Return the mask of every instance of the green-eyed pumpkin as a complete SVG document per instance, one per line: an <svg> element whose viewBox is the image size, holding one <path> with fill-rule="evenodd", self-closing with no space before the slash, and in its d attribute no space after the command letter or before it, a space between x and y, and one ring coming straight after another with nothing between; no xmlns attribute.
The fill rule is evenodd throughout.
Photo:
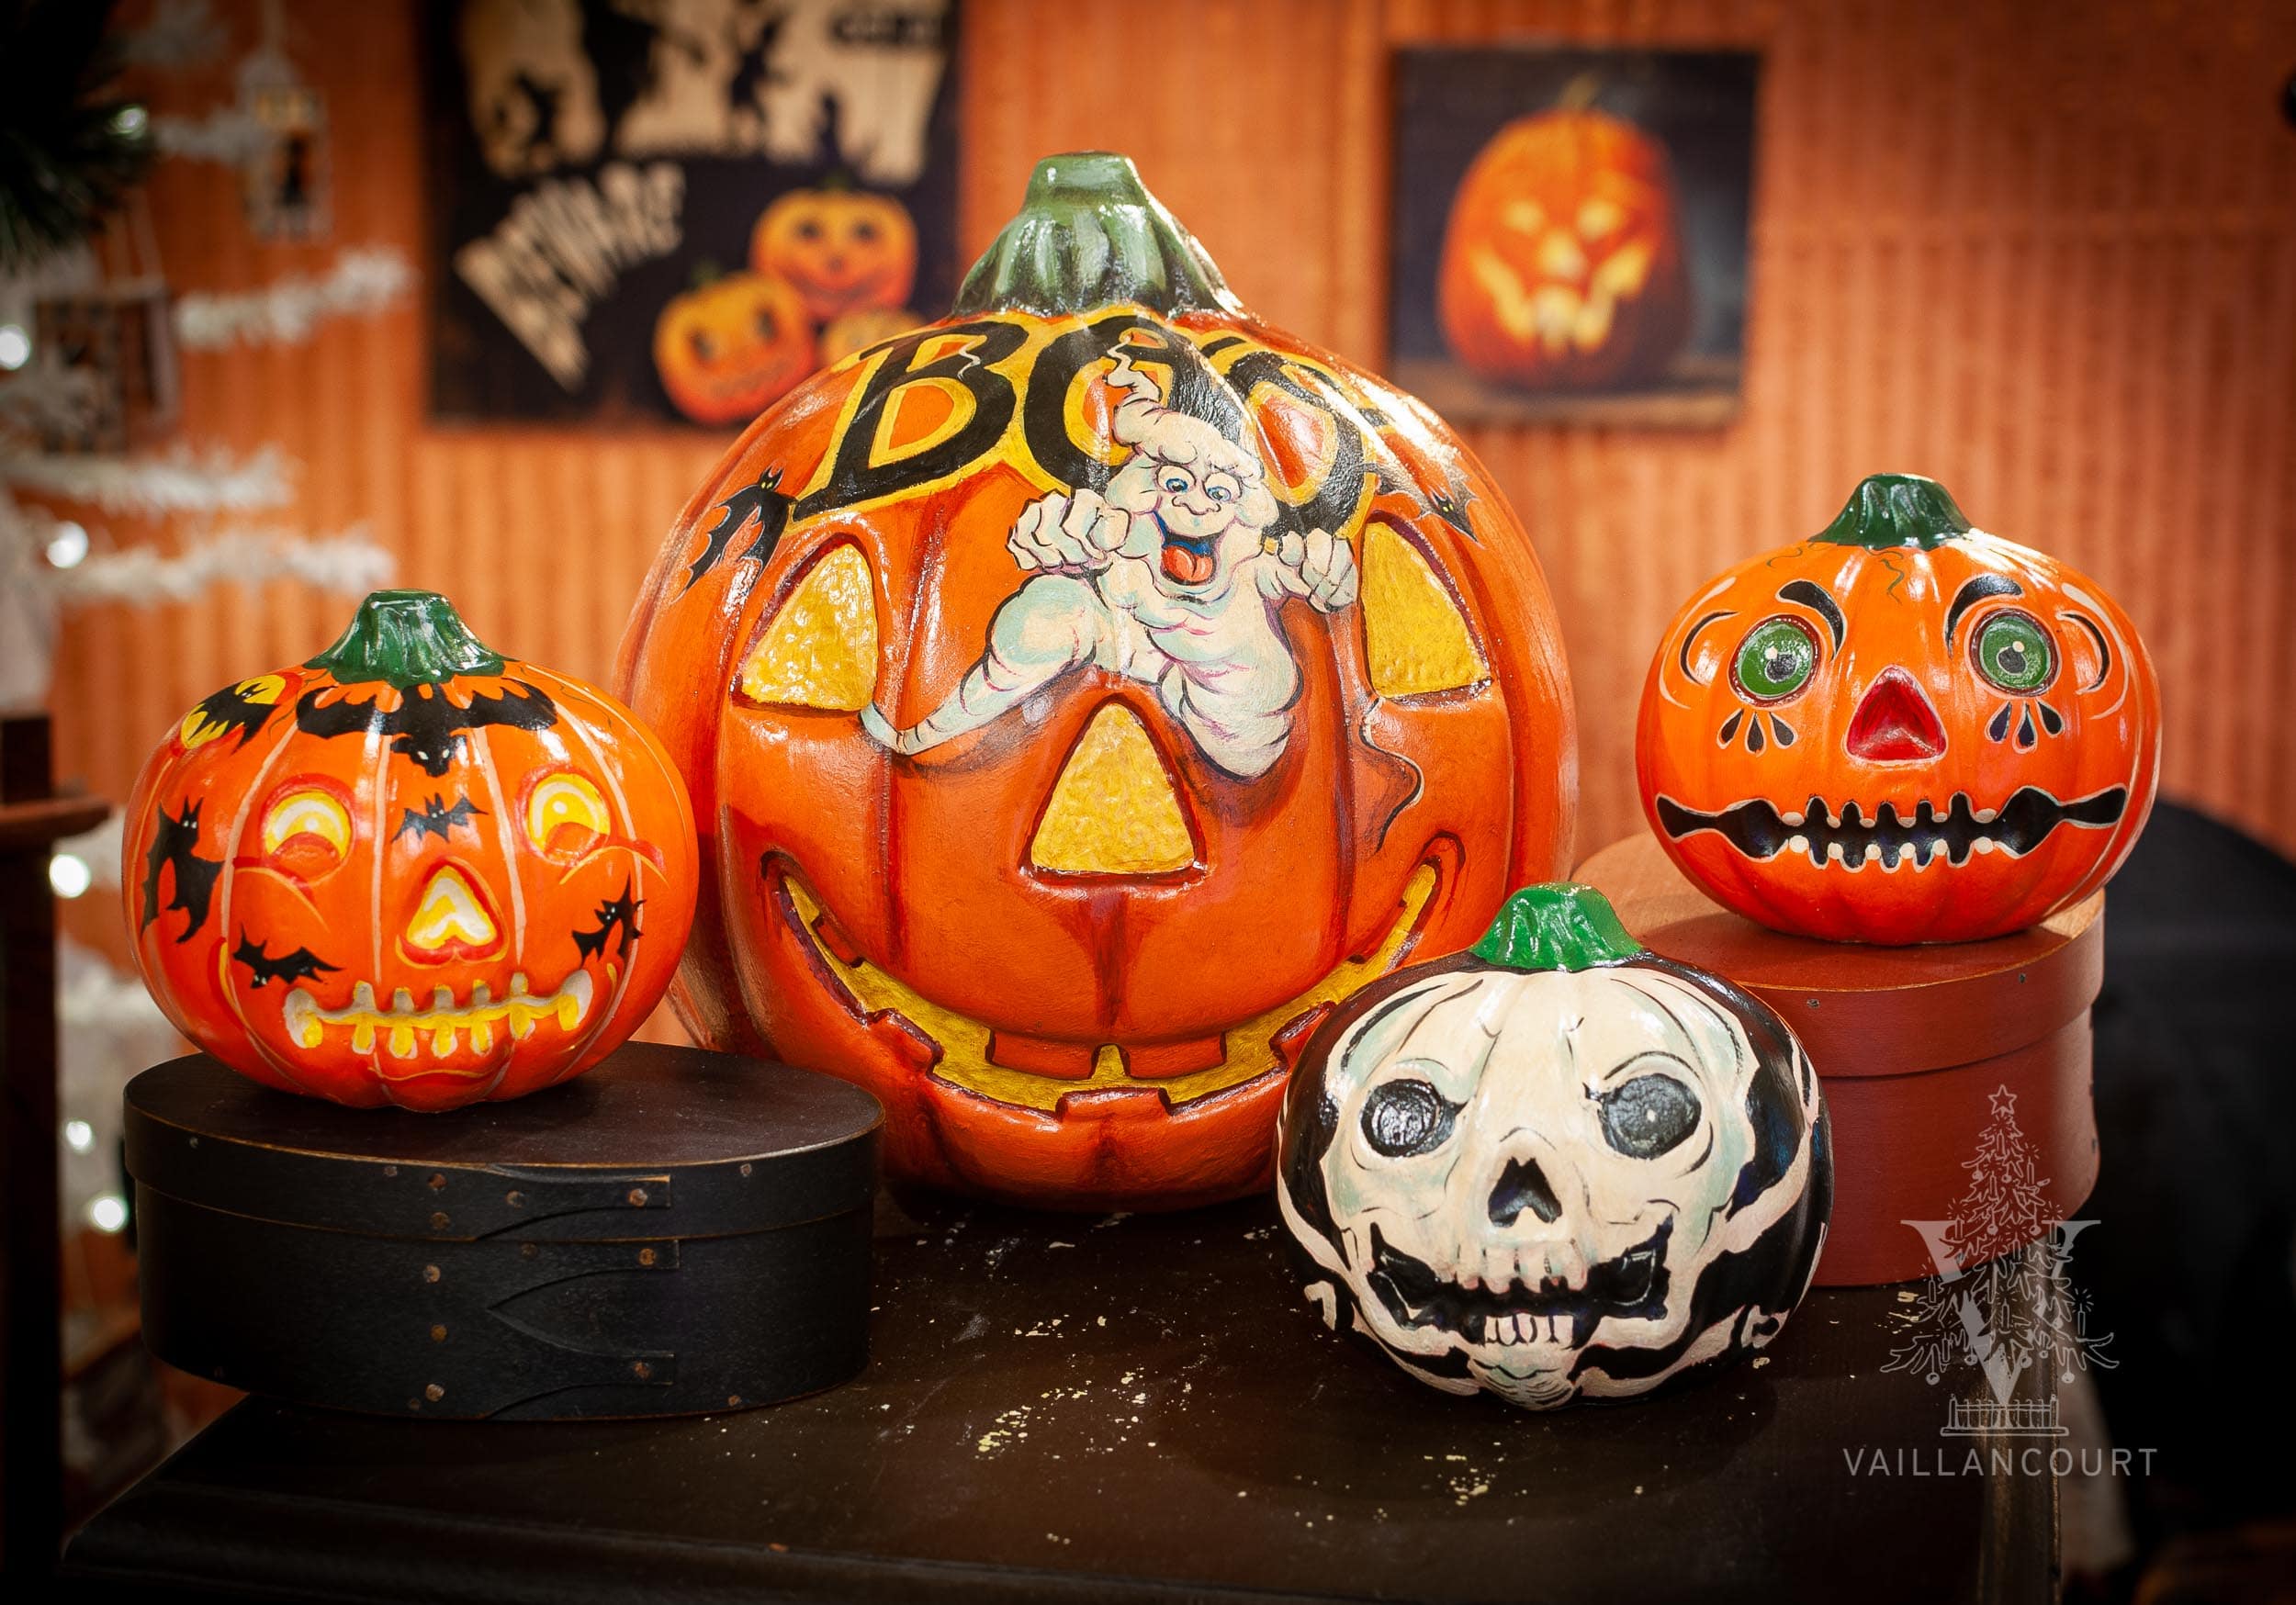
<svg viewBox="0 0 2296 1605"><path fill-rule="evenodd" d="M1689 600L1661 639L1642 698L1636 751L1642 798L1657 836L1684 872L1723 904L1780 930L1831 939L1896 944L1979 939L2025 928L2101 886L2125 857L2147 818L2157 781L2161 710L2153 666L2129 617L2095 582L2057 559L1975 529L1940 484L1913 475L1876 475L1862 482L1836 519L1812 538L1739 564Z"/></svg>

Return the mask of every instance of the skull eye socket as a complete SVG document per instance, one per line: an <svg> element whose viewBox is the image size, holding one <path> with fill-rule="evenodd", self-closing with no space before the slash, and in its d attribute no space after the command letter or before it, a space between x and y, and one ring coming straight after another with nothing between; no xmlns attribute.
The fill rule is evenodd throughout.
<svg viewBox="0 0 2296 1605"><path fill-rule="evenodd" d="M1749 701L1760 704L1780 703L1801 693L1816 671L1819 650L1815 634L1801 621L1784 615L1774 615L1760 622L1748 633L1732 662L1731 674L1734 687Z"/></svg>
<svg viewBox="0 0 2296 1605"><path fill-rule="evenodd" d="M1447 1102L1431 1083L1416 1077L1401 1076L1376 1086L1365 1099L1359 1121L1365 1139L1376 1152L1389 1159L1423 1155L1441 1146L1450 1137L1460 1106Z"/></svg>
<svg viewBox="0 0 2296 1605"><path fill-rule="evenodd" d="M527 835L536 847L552 856L564 857L581 851L595 837L611 834L611 818L598 787L585 777L567 770L543 776L528 795L524 820Z"/></svg>
<svg viewBox="0 0 2296 1605"><path fill-rule="evenodd" d="M2032 616L2018 610L2003 610L1988 617L1972 639L1972 657L1980 675L1997 689L2010 693L2029 693L2045 689L2054 678L2057 655L2047 631Z"/></svg>
<svg viewBox="0 0 2296 1605"><path fill-rule="evenodd" d="M1601 1094L1598 1105L1604 1139L1614 1150L1631 1158L1646 1160L1657 1158L1682 1143L1698 1126L1701 1111L1698 1099L1687 1085L1671 1074L1654 1072L1638 1075Z"/></svg>
<svg viewBox="0 0 2296 1605"><path fill-rule="evenodd" d="M264 854L309 878L334 870L347 857L353 834L347 804L332 791L316 784L292 784L281 791L264 813L260 837Z"/></svg>

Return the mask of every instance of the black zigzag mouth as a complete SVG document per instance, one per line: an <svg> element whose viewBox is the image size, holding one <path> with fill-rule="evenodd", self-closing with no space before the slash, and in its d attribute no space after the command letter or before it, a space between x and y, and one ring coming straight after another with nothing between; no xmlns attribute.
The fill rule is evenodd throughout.
<svg viewBox="0 0 2296 1605"><path fill-rule="evenodd" d="M1365 1280L1398 1325L1409 1328L1435 1328L1479 1346L1559 1341L1563 1322L1570 1325L1569 1347L1583 1348L1599 1322L1607 1318L1655 1319L1663 1313L1670 1282L1664 1255L1673 1222L1670 1216L1647 1239L1613 1259L1590 1267L1582 1286L1571 1287L1553 1278L1535 1287L1518 1281L1499 1288L1469 1288L1444 1277L1425 1263L1389 1243L1375 1222L1369 1235L1374 1264Z"/></svg>
<svg viewBox="0 0 2296 1605"><path fill-rule="evenodd" d="M1835 815L1822 798L1812 797L1803 814L1782 814L1766 800L1750 800L1713 814L1693 810L1661 795L1654 805L1666 835L1677 840L1702 831L1715 831L1749 858L1767 860L1784 853L1806 854L1815 866L1837 863L1854 871L1874 856L1888 871L1908 859L1918 870L1941 856L1954 867L1975 855L1998 851L2019 858L2036 849L2062 825L2088 830L2110 827L2122 820L2129 800L2126 788L2113 787L2071 802L2061 802L2041 788L2022 786L1998 810L1975 810L1965 793L1956 792L1942 815L1926 798L1916 805L1912 817L1900 819L1894 803L1885 802L1869 823L1856 800L1845 802Z"/></svg>

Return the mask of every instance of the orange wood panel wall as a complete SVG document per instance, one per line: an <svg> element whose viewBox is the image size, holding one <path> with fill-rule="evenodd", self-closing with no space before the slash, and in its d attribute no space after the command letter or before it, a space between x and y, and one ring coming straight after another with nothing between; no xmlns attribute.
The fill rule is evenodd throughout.
<svg viewBox="0 0 2296 1605"><path fill-rule="evenodd" d="M2296 10L2267 0L2006 6L1981 0L1624 0L1507 4L1488 0L964 0L962 228L969 251L986 243L1040 154L1089 145L1126 150L1264 317L1377 367L1383 348L1390 49L1404 42L1536 37L1753 47L1764 51L1744 412L1732 427L1695 432L1549 425L1468 432L1532 532L1562 611L1582 719L1582 850L1638 826L1630 759L1633 709L1657 634L1683 596L1729 560L1818 528L1867 470L1922 470L1947 482L1978 522L2088 567L2137 616L2166 682L2167 788L2296 851L2296 133L2279 114L2280 84L2296 64ZM309 343L186 361L186 435L246 448L274 441L305 464L299 499L282 521L329 530L362 519L401 556L400 579L453 592L483 637L515 654L602 679L630 598L666 527L730 434L435 426L425 421L422 318L415 309L323 326ZM211 164L170 161L150 186L168 274L179 288L228 289L322 265L340 243L394 242L422 260L425 224L414 7L290 0L296 57L328 93L335 133L335 241L324 248L256 245L241 224L231 175ZM284 584L176 607L77 612L65 631L55 696L62 770L117 797L170 721L215 686L323 645L349 606ZM227 65L161 84L161 109L196 113L230 94ZM239 49L253 39L254 0L229 0Z"/></svg>

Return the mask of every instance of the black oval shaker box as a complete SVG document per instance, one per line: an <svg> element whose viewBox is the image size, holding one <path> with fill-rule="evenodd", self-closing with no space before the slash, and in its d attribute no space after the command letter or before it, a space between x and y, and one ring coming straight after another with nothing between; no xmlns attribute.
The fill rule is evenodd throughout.
<svg viewBox="0 0 2296 1605"><path fill-rule="evenodd" d="M204 1055L178 1059L138 1075L126 1089L125 1146L135 1195L144 1339L168 1364L251 1392L334 1409L425 1417L539 1420L675 1415L759 1406L848 1381L866 1364L872 1212L882 1110L872 1096L845 1082L771 1063L690 1049L628 1043L575 1081L522 1099L440 1114L352 1109L264 1089Z"/></svg>

